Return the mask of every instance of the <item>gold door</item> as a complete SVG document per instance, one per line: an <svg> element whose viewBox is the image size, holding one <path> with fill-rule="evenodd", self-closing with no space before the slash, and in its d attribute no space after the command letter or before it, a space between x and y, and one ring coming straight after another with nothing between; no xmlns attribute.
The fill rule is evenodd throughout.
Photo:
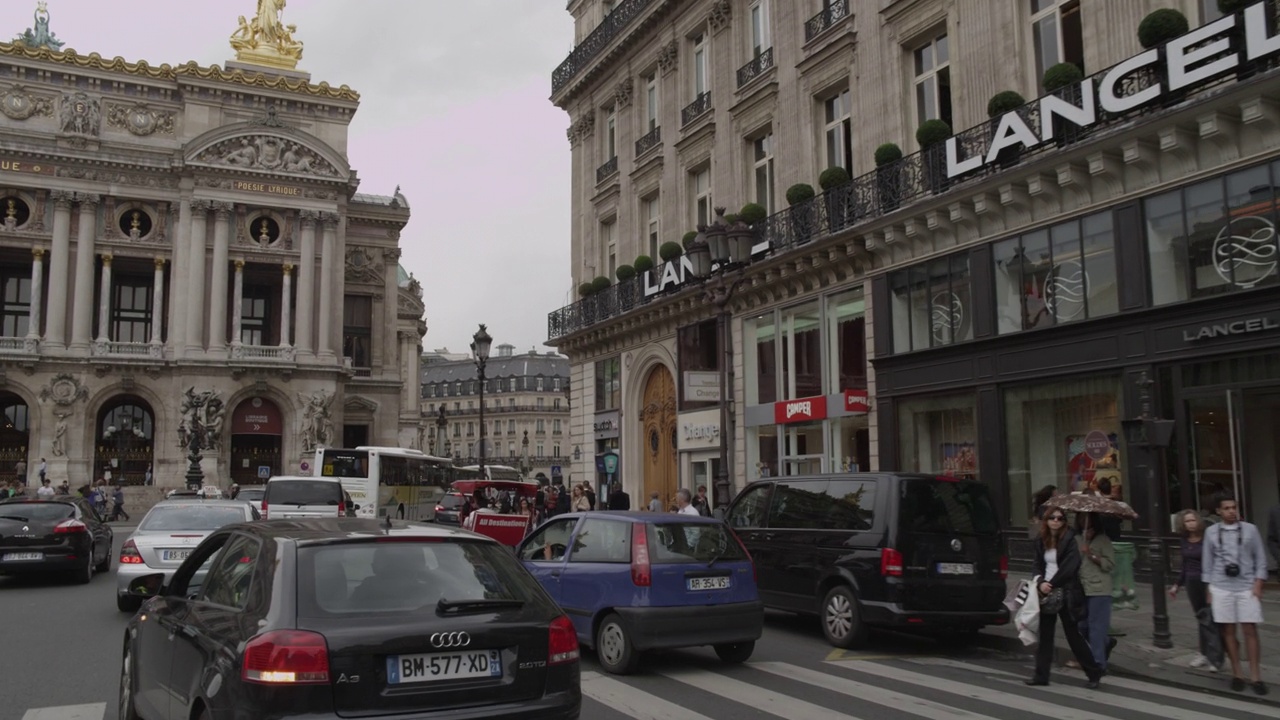
<svg viewBox="0 0 1280 720"><path fill-rule="evenodd" d="M662 365L651 372L646 382L642 402L641 419L643 431L641 442L644 459L644 498L637 505L647 508L652 493L657 492L664 510L673 503L678 485L677 458L675 445L677 420L675 386L671 373Z"/></svg>

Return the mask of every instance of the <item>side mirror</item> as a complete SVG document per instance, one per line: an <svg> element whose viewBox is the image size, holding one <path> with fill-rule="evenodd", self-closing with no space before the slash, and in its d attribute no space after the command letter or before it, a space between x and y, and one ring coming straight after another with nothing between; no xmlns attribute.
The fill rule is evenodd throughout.
<svg viewBox="0 0 1280 720"><path fill-rule="evenodd" d="M156 597L162 594L164 589L164 573L157 573L141 576L130 582L128 590L128 594L133 597L144 598L149 598Z"/></svg>

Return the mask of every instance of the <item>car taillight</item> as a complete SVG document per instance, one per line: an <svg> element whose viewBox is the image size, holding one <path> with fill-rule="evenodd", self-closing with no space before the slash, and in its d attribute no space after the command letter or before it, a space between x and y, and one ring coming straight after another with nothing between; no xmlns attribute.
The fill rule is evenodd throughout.
<svg viewBox="0 0 1280 720"><path fill-rule="evenodd" d="M436 513L440 513L445 512L446 509L442 506L441 505L437 505L434 510Z"/></svg>
<svg viewBox="0 0 1280 720"><path fill-rule="evenodd" d="M249 682L265 684L327 684L329 680L329 666L327 644L323 636L314 632L295 630L281 630L264 633L253 638L245 645L242 669L242 679Z"/></svg>
<svg viewBox="0 0 1280 720"><path fill-rule="evenodd" d="M636 586L647 587L651 585L651 570L650 559L647 544L647 533L645 523L637 522L632 524L632 552L631 573L633 582Z"/></svg>
<svg viewBox="0 0 1280 720"><path fill-rule="evenodd" d="M881 572L882 576L903 576L904 559L901 553L895 549L891 548L883 548L881 554Z"/></svg>
<svg viewBox="0 0 1280 720"><path fill-rule="evenodd" d="M548 655L548 665L557 665L577 661L580 655L579 644L576 635L576 631L572 623L567 617L563 615L552 621L549 630Z"/></svg>
<svg viewBox="0 0 1280 720"><path fill-rule="evenodd" d="M74 534L85 533L89 530L84 523L75 519L69 519L57 524L54 528L54 534Z"/></svg>
<svg viewBox="0 0 1280 720"><path fill-rule="evenodd" d="M135 543L132 539L128 539L122 547L119 560L120 564L143 564L144 562L140 555Z"/></svg>
<svg viewBox="0 0 1280 720"><path fill-rule="evenodd" d="M999 563L999 570L1001 579L1008 579L1009 561L1008 556L1001 556Z"/></svg>
<svg viewBox="0 0 1280 720"><path fill-rule="evenodd" d="M268 519L268 504L265 498L261 501L260 512L262 519Z"/></svg>
<svg viewBox="0 0 1280 720"><path fill-rule="evenodd" d="M736 541L751 565L753 574L753 581L758 582L754 561L749 551L734 529L730 528L729 531Z"/></svg>

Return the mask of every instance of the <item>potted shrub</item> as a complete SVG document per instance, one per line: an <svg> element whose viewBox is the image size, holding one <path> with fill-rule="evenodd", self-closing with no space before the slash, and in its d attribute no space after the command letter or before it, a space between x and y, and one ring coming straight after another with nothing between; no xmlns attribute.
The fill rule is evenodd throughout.
<svg viewBox="0 0 1280 720"><path fill-rule="evenodd" d="M768 217L768 212L762 205L752 202L744 205L737 216L730 215L725 218L731 222L742 222L749 226L753 226L758 223L764 220Z"/></svg>
<svg viewBox="0 0 1280 720"><path fill-rule="evenodd" d="M1138 27L1138 37L1143 47L1149 49L1162 45L1172 39L1187 33L1190 29L1187 18L1178 10L1171 8L1161 8L1149 13L1140 23Z"/></svg>
<svg viewBox="0 0 1280 720"><path fill-rule="evenodd" d="M887 213L897 209L902 167L896 164L904 157L901 148L895 143L890 142L882 144L876 148L874 155L876 169L876 177L877 193L882 212Z"/></svg>
<svg viewBox="0 0 1280 720"><path fill-rule="evenodd" d="M1046 93L1056 93L1063 88L1080 83L1085 78L1082 69L1073 63L1063 62L1050 67L1046 70L1042 79L1042 84Z"/></svg>
<svg viewBox="0 0 1280 720"><path fill-rule="evenodd" d="M638 256L633 263L633 266L637 274L642 274L652 269L655 263L650 256L643 254Z"/></svg>
<svg viewBox="0 0 1280 720"><path fill-rule="evenodd" d="M834 232L843 228L847 224L849 199L851 195L849 185L851 181L851 176L845 168L838 166L832 166L823 171L819 178L819 184L823 191L828 223L830 232Z"/></svg>
<svg viewBox="0 0 1280 720"><path fill-rule="evenodd" d="M1020 93L1010 90L1005 90L997 93L990 98L987 108L988 116L992 119L989 125L989 142L994 139L995 134L999 127L1001 117L1007 113L1018 109L1026 104L1026 100ZM1003 148L997 155L996 163L1001 167L1010 167L1019 161L1021 150L1019 146Z"/></svg>
<svg viewBox="0 0 1280 720"><path fill-rule="evenodd" d="M594 285L590 282L583 282L578 287L578 292L581 297L587 297L594 293Z"/></svg>
<svg viewBox="0 0 1280 720"><path fill-rule="evenodd" d="M680 243L669 241L660 245L659 252L660 258L665 262L669 262L678 258L683 254L683 249Z"/></svg>
<svg viewBox="0 0 1280 720"><path fill-rule="evenodd" d="M815 197L815 192L813 187L806 183L797 183L788 188L785 194L786 199L789 205L793 207L808 201Z"/></svg>
<svg viewBox="0 0 1280 720"><path fill-rule="evenodd" d="M617 267L615 271L615 277L621 282L633 279L637 273L635 269L632 265L624 264Z"/></svg>
<svg viewBox="0 0 1280 720"><path fill-rule="evenodd" d="M845 168L838 166L834 166L828 168L821 173L819 179L819 184L824 192L848 183L852 180L849 173Z"/></svg>
<svg viewBox="0 0 1280 720"><path fill-rule="evenodd" d="M609 288L612 284L608 277L601 275L603 276L598 276L592 281L593 293L599 293Z"/></svg>
<svg viewBox="0 0 1280 720"><path fill-rule="evenodd" d="M947 185L944 142L953 135L952 130L947 123L939 119L930 119L921 124L916 131L916 139L922 150L921 160L923 177L929 190L934 193L942 192Z"/></svg>
<svg viewBox="0 0 1280 720"><path fill-rule="evenodd" d="M789 214L794 238L796 242L807 242L813 233L814 221L814 211L813 200L816 195L813 186L806 183L798 183L789 187L786 192L786 199L791 209Z"/></svg>
<svg viewBox="0 0 1280 720"><path fill-rule="evenodd" d="M697 231L690 231L685 233L682 237L681 248L687 250L696 238L697 234ZM662 254L660 248L660 255ZM664 260L668 258L663 257Z"/></svg>
<svg viewBox="0 0 1280 720"><path fill-rule="evenodd" d="M1224 14L1231 14L1237 12L1254 3L1257 0L1217 0L1217 4L1220 11Z"/></svg>

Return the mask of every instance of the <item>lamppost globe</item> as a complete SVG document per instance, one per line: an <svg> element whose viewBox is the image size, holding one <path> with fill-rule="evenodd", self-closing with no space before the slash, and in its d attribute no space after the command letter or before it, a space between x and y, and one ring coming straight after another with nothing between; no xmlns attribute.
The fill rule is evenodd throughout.
<svg viewBox="0 0 1280 720"><path fill-rule="evenodd" d="M478 361L483 362L488 359L493 338L487 332L485 324L480 324L478 330L474 335L471 347Z"/></svg>

